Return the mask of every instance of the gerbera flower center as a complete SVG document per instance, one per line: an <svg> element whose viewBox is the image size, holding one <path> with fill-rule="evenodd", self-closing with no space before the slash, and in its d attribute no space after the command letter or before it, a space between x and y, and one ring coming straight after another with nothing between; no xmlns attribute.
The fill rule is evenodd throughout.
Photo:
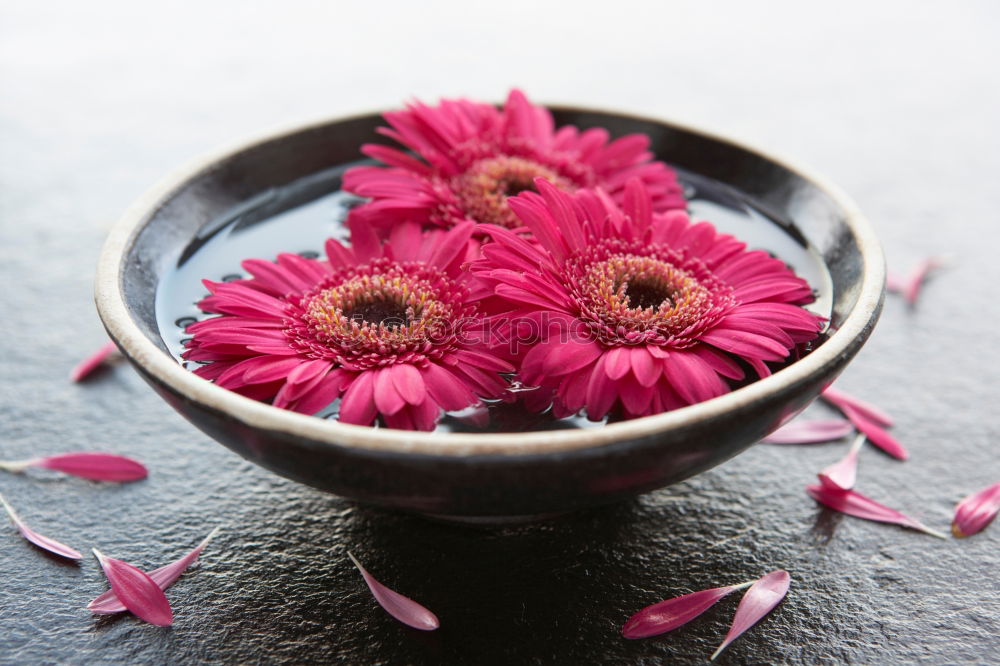
<svg viewBox="0 0 1000 666"><path fill-rule="evenodd" d="M661 305L669 303L674 292L670 289L670 286L655 278L638 277L629 281L625 290L625 295L633 309L658 309Z"/></svg>
<svg viewBox="0 0 1000 666"><path fill-rule="evenodd" d="M321 289L310 297L305 308L307 317L313 331L323 339L353 339L359 341L387 341L416 336L422 334L422 315L427 314L433 316L441 311L441 307L430 284L392 271L383 274L357 275L339 284Z"/></svg>
<svg viewBox="0 0 1000 666"><path fill-rule="evenodd" d="M368 323L375 325L383 325L390 329L409 324L410 320L407 310L403 304L387 299L383 299L359 304L348 310L343 311L344 316L349 320Z"/></svg>
<svg viewBox="0 0 1000 666"><path fill-rule="evenodd" d="M513 156L500 156L481 159L474 163L464 172L454 178L451 185L461 204L469 216L480 222L496 224L509 228L516 228L522 226L507 204L507 198L525 191L535 191L534 179L540 177L567 191L575 190L574 184L552 169L530 159Z"/></svg>
<svg viewBox="0 0 1000 666"><path fill-rule="evenodd" d="M696 334L710 326L735 305L730 288L710 272L700 260L684 256L666 247L608 239L567 261L569 283L580 307L583 319L588 321L602 339L609 342L632 344L657 343L683 347L693 343Z"/></svg>
<svg viewBox="0 0 1000 666"><path fill-rule="evenodd" d="M472 313L475 307L463 305L465 290L443 274L422 264L399 264L386 259L380 259L364 266L351 268L331 276L303 297L290 314L295 322L285 331L293 347L313 357L334 360L349 367L360 369L392 363L403 357L412 358L422 355L434 357L454 339L457 323Z"/></svg>

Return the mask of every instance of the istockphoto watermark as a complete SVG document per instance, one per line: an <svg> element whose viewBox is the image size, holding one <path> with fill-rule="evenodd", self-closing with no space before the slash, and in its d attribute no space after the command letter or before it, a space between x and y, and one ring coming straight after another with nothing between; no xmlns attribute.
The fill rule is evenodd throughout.
<svg viewBox="0 0 1000 666"><path fill-rule="evenodd" d="M493 316L486 318L465 317L454 319L439 317L426 318L386 317L379 321L379 326L396 332L406 328L413 335L432 345L454 342L467 346L506 347L511 354L517 355L526 346L531 346L543 341L554 343L590 342L596 339L593 328L580 319L553 312L544 311L531 315ZM365 321L359 314L351 318L359 324Z"/></svg>

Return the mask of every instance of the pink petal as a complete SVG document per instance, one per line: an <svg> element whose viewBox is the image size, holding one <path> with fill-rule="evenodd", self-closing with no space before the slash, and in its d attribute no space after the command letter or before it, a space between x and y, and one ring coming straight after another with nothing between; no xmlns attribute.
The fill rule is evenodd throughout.
<svg viewBox="0 0 1000 666"><path fill-rule="evenodd" d="M893 457L902 460L908 459L909 454L905 447L889 433L880 426L853 407L844 404L839 407L844 414L860 432L864 433L871 442Z"/></svg>
<svg viewBox="0 0 1000 666"><path fill-rule="evenodd" d="M474 222L469 221L455 226L435 242L433 253L427 263L440 269L446 273L456 260L460 260L475 226Z"/></svg>
<svg viewBox="0 0 1000 666"><path fill-rule="evenodd" d="M1000 510L1000 483L997 483L967 497L957 505L952 525L952 532L958 538L968 537L981 531L994 519Z"/></svg>
<svg viewBox="0 0 1000 666"><path fill-rule="evenodd" d="M811 485L806 488L808 494L819 503L837 511L856 517L873 521L895 524L924 532L933 536L946 539L945 535L925 526L918 521L902 513L885 506L869 498L851 490L836 490L823 485Z"/></svg>
<svg viewBox="0 0 1000 666"><path fill-rule="evenodd" d="M589 365L602 354L602 349L599 344L591 342L577 342L572 340L564 342L558 341L537 345L537 348L545 349L547 354L542 369L546 375L560 376L572 373Z"/></svg>
<svg viewBox="0 0 1000 666"><path fill-rule="evenodd" d="M725 596L736 590L748 587L754 583L749 582L744 584L708 589L665 600L643 608L627 620L622 629L622 634L625 638L634 639L644 638L664 633L684 625L702 614Z"/></svg>
<svg viewBox="0 0 1000 666"><path fill-rule="evenodd" d="M378 603L392 616L401 622L418 630L429 631L437 629L440 625L438 618L432 612L416 602L398 593L383 585L367 572L356 558L348 551L348 556L359 570L370 590Z"/></svg>
<svg viewBox="0 0 1000 666"><path fill-rule="evenodd" d="M393 383L400 396L408 403L412 405L422 404L426 397L427 391L421 374L414 366L407 364L397 364L390 367Z"/></svg>
<svg viewBox="0 0 1000 666"><path fill-rule="evenodd" d="M25 539L37 546L49 552L66 558L79 560L83 557L78 551L55 540L40 534L31 529L27 524L23 522L6 500L1 494L0 501L18 530Z"/></svg>
<svg viewBox="0 0 1000 666"><path fill-rule="evenodd" d="M334 401L341 393L342 386L348 373L340 369L331 371L305 395L297 400L291 409L306 414L314 414Z"/></svg>
<svg viewBox="0 0 1000 666"><path fill-rule="evenodd" d="M911 274L907 277L902 286L902 291L904 299L910 306L915 305L920 293L923 284L930 272L941 266L943 262L940 258L930 257L920 262Z"/></svg>
<svg viewBox="0 0 1000 666"><path fill-rule="evenodd" d="M168 601L160 587L146 574L137 568L123 561L106 557L97 550L93 549L115 594L128 610L141 619L152 624L160 626L170 626L174 618Z"/></svg>
<svg viewBox="0 0 1000 666"><path fill-rule="evenodd" d="M169 587L192 565L196 562L204 548L220 529L216 527L199 545L178 560L148 573L150 579L154 581L161 590L165 590ZM119 600L113 589L100 595L89 603L87 607L93 614L112 614L126 611L128 609Z"/></svg>
<svg viewBox="0 0 1000 666"><path fill-rule="evenodd" d="M616 347L606 352L604 365L608 378L614 380L618 380L625 376L630 370L630 353L628 349L623 347Z"/></svg>
<svg viewBox="0 0 1000 666"><path fill-rule="evenodd" d="M587 417L594 421L604 418L617 398L617 393L615 389L615 383L609 379L606 370L607 353L598 358L593 367L587 387L586 400Z"/></svg>
<svg viewBox="0 0 1000 666"><path fill-rule="evenodd" d="M455 411L463 409L477 402L476 398L467 385L463 382L450 371L434 363L429 363L421 370L426 388L432 399L445 411Z"/></svg>
<svg viewBox="0 0 1000 666"><path fill-rule="evenodd" d="M260 383L268 383L285 377L303 362L300 357L256 357L254 364L246 370L242 378L244 382L249 384Z"/></svg>
<svg viewBox="0 0 1000 666"><path fill-rule="evenodd" d="M31 462L33 466L41 467L92 480L124 482L140 480L148 477L148 470L140 463L126 457L112 454L94 453L80 453L51 456L37 459Z"/></svg>
<svg viewBox="0 0 1000 666"><path fill-rule="evenodd" d="M818 474L818 478L823 486L836 490L850 490L856 482L858 457L859 451L867 436L861 434L856 438L848 452L841 460L827 467Z"/></svg>
<svg viewBox="0 0 1000 666"><path fill-rule="evenodd" d="M889 427L893 425L893 418L883 410L874 405L842 391L829 387L821 393L821 397L823 398L838 408L845 406L851 407L869 419L884 427Z"/></svg>
<svg viewBox="0 0 1000 666"><path fill-rule="evenodd" d="M711 656L709 660L714 660L726 647L759 621L778 605L787 594L790 584L790 576L787 571L777 570L762 577L750 587L744 595L738 607L731 626L723 642Z"/></svg>
<svg viewBox="0 0 1000 666"><path fill-rule="evenodd" d="M417 405L412 405L403 411L408 411L413 425L413 429L423 431L428 431L433 430L440 415L441 410L437 403L428 396L427 396L423 402Z"/></svg>
<svg viewBox="0 0 1000 666"><path fill-rule="evenodd" d="M656 363L653 357L645 347L633 347L630 351L630 360L633 374L641 386L648 387L652 387L660 377L662 368L662 364Z"/></svg>
<svg viewBox="0 0 1000 666"><path fill-rule="evenodd" d="M702 335L701 340L722 350L747 359L770 360L783 360L788 354L788 349L779 343L767 337L741 331L727 331L720 328L715 328Z"/></svg>
<svg viewBox="0 0 1000 666"><path fill-rule="evenodd" d="M684 351L671 351L668 357L662 360L665 376L676 391L688 403L693 404L711 399L724 393L727 389L716 373L699 355Z"/></svg>
<svg viewBox="0 0 1000 666"><path fill-rule="evenodd" d="M78 382L82 380L91 374L107 360L111 355L118 350L114 342L110 341L103 345L95 352L83 360L73 368L70 374L71 381Z"/></svg>
<svg viewBox="0 0 1000 666"><path fill-rule="evenodd" d="M355 217L349 221L351 244L351 248L358 263L366 262L370 259L381 256L382 250L379 240L375 231L370 224L358 221Z"/></svg>
<svg viewBox="0 0 1000 666"><path fill-rule="evenodd" d="M649 414L649 408L656 390L652 387L645 387L640 384L633 377L628 377L618 382L618 390L622 405L628 414L636 416L642 416Z"/></svg>
<svg viewBox="0 0 1000 666"><path fill-rule="evenodd" d="M624 212L643 228L649 227L652 222L652 202L642 181L637 178L633 178L626 182L625 189L623 207Z"/></svg>
<svg viewBox="0 0 1000 666"><path fill-rule="evenodd" d="M794 420L779 428L766 437L762 441L769 443L782 444L805 444L826 442L842 438L854 430L853 426L849 421L842 419L818 419L814 420Z"/></svg>
<svg viewBox="0 0 1000 666"><path fill-rule="evenodd" d="M358 375L343 394L338 418L341 422L358 425L371 425L377 413L375 405L373 392L375 371L365 371Z"/></svg>
<svg viewBox="0 0 1000 666"><path fill-rule="evenodd" d="M390 415L399 412L407 403L397 390L393 382L391 368L385 367L373 372L375 373L374 390L374 399L376 407L381 414L385 415Z"/></svg>

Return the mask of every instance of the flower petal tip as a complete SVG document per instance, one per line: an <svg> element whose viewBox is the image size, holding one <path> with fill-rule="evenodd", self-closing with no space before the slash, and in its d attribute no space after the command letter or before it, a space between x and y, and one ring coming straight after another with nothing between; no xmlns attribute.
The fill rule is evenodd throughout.
<svg viewBox="0 0 1000 666"><path fill-rule="evenodd" d="M103 570L113 591L125 608L144 621L159 626L170 626L173 622L173 612L163 591L151 577L129 563L106 556L94 547L92 550Z"/></svg>
<svg viewBox="0 0 1000 666"><path fill-rule="evenodd" d="M933 529L921 524L920 531L943 540L949 540L949 536L945 533Z"/></svg>
<svg viewBox="0 0 1000 666"><path fill-rule="evenodd" d="M947 539L947 536L922 524L914 518L879 503L874 500L852 490L843 490L821 484L806 486L806 492L817 502L831 509L862 519L893 524L919 531L940 538Z"/></svg>
<svg viewBox="0 0 1000 666"><path fill-rule="evenodd" d="M974 493L962 500L956 507L952 525L952 533L958 538L965 538L977 534L988 526L1000 512L1000 483L997 483Z"/></svg>
<svg viewBox="0 0 1000 666"><path fill-rule="evenodd" d="M18 531L25 539L34 545L50 553L72 560L80 560L84 557L80 552L71 547L35 531L22 520L2 495L0 495L0 503L4 508Z"/></svg>
<svg viewBox="0 0 1000 666"><path fill-rule="evenodd" d="M707 589L668 599L653 604L642 609L630 617L622 627L622 636L627 639L639 639L659 635L683 626L701 615L723 598L732 592L753 585L754 580L743 584Z"/></svg>
<svg viewBox="0 0 1000 666"><path fill-rule="evenodd" d="M189 568L199 559L201 553L215 535L220 531L220 527L216 527L193 549L177 560L148 573L150 579L162 590L166 590ZM91 601L86 608L95 614L114 614L128 610L120 601L112 588Z"/></svg>
<svg viewBox="0 0 1000 666"><path fill-rule="evenodd" d="M716 657L734 641L774 609L786 596L790 586L791 576L786 570L776 570L764 576L755 582L746 592L741 600L729 630L723 642L710 657L710 661L714 661Z"/></svg>
<svg viewBox="0 0 1000 666"><path fill-rule="evenodd" d="M432 631L439 628L440 622L435 614L417 602L387 587L372 576L348 550L347 555L358 569L375 599L384 610L394 618L412 628L424 631Z"/></svg>
<svg viewBox="0 0 1000 666"><path fill-rule="evenodd" d="M108 341L92 354L84 359L71 370L69 377L72 382L79 382L85 379L94 373L99 367L103 366L106 362L117 350L116 344L112 341Z"/></svg>
<svg viewBox="0 0 1000 666"><path fill-rule="evenodd" d="M822 470L817 476L822 485L835 490L851 490L856 482L859 450L866 440L866 436L862 433L856 437L847 454L840 460Z"/></svg>

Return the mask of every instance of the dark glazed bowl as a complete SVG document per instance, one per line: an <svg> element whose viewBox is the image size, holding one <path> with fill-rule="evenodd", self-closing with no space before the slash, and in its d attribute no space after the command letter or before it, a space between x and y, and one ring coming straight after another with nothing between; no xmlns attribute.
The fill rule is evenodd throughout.
<svg viewBox="0 0 1000 666"><path fill-rule="evenodd" d="M722 137L671 123L588 110L555 108L556 122L581 127L604 126L615 136L639 131L650 136L657 157L690 172L716 180L744 193L776 219L791 221L820 253L833 280L833 308L828 339L809 355L768 377L713 400L668 413L587 429L501 434L433 434L354 426L293 413L245 398L195 376L173 360L159 334L154 308L157 285L204 226L238 205L271 190L358 159L360 144L379 140L374 130L381 123L378 114L339 119L278 133L200 161L173 175L138 201L111 234L102 252L96 286L97 308L110 335L151 386L180 413L206 433L243 456L279 474L357 501L425 513L479 519L546 514L616 501L674 483L723 462L755 442L800 411L839 374L866 341L880 313L884 289L884 260L876 237L856 207L835 186L784 161Z"/></svg>

